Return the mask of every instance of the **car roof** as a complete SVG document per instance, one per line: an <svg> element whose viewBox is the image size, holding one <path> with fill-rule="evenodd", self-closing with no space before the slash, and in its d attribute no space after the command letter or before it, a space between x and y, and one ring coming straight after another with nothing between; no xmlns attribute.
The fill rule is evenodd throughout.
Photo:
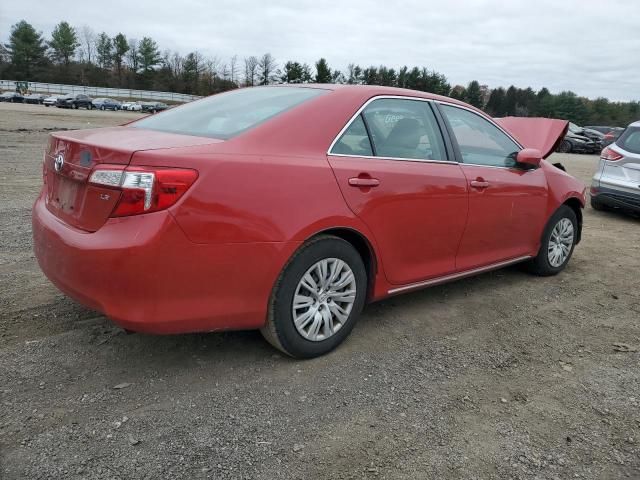
<svg viewBox="0 0 640 480"><path fill-rule="evenodd" d="M335 91L339 91L345 93L352 91L361 94L364 92L369 93L373 96L387 95L394 96L407 96L435 100L440 100L467 106L468 104L448 97L432 93L409 89L374 85L361 85L339 84L317 84L312 83L308 84L291 84L273 85L276 87L289 87L316 88Z"/></svg>
<svg viewBox="0 0 640 480"><path fill-rule="evenodd" d="M640 120L638 121L633 122L628 126L633 127L640 127Z"/></svg>

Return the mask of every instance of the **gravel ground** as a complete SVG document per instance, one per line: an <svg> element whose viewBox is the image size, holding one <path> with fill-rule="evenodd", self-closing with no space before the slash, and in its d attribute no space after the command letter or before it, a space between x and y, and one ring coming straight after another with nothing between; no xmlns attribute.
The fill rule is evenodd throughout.
<svg viewBox="0 0 640 480"><path fill-rule="evenodd" d="M628 216L586 208L583 239L566 271L554 278L536 278L512 268L390 299L367 307L358 326L344 345L327 357L301 362L281 356L255 332L168 336L127 335L104 318L64 297L41 275L31 250L30 208L41 185L41 156L49 130L114 125L136 117L126 112L65 111L37 106L0 104L0 478L5 479L160 479L182 478L249 479L391 478L396 479L596 479L640 478L640 253L640 220ZM595 169L597 156L553 155L586 183Z"/></svg>

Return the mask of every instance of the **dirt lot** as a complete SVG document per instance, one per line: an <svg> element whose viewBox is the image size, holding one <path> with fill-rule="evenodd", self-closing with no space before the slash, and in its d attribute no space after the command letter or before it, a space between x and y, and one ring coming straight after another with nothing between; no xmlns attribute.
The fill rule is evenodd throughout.
<svg viewBox="0 0 640 480"><path fill-rule="evenodd" d="M349 340L331 355L309 361L295 361L278 354L255 332L160 337L125 334L101 316L62 296L40 273L31 249L30 207L41 185L41 153L50 129L114 125L136 116L125 112L67 111L34 106L0 104L0 479L88 478L113 479L225 478L278 479L363 478L497 479L640 478L640 220L586 208L583 239L565 273L553 278L535 278L513 268L395 298L368 307ZM588 183L597 160L596 156L554 155L573 173ZM635 351L617 352L615 343L624 343Z"/></svg>

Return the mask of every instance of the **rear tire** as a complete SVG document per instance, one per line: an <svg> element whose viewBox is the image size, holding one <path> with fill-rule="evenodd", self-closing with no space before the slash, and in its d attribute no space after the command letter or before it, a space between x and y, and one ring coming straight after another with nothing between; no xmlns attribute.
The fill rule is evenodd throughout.
<svg viewBox="0 0 640 480"><path fill-rule="evenodd" d="M577 238L578 228L578 221L575 213L571 208L566 205L562 205L550 218L545 228L542 236L541 247L536 257L526 264L528 271L539 276L550 276L555 275L562 271L568 263L572 255Z"/></svg>
<svg viewBox="0 0 640 480"><path fill-rule="evenodd" d="M339 345L351 332L364 306L367 289L367 275L362 258L353 246L348 242L335 236L321 235L307 242L296 252L285 266L277 280L270 299L266 325L260 330L267 341L286 354L298 358L312 358L328 353ZM306 288L310 284L318 288L312 289ZM294 298L298 307L294 309ZM313 281L308 281L309 275ZM355 289L355 299L352 293Z"/></svg>

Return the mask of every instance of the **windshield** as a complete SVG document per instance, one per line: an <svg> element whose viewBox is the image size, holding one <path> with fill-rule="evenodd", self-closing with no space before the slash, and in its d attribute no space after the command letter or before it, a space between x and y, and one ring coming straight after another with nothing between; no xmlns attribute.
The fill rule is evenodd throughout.
<svg viewBox="0 0 640 480"><path fill-rule="evenodd" d="M286 87L256 87L236 90L222 94L214 95L205 99L167 110L159 115L148 117L132 124L131 127L198 136L228 139L310 99L327 92L326 90L314 88Z"/></svg>
<svg viewBox="0 0 640 480"><path fill-rule="evenodd" d="M573 123L569 123L569 130L573 133L579 133L583 132L583 129L575 124Z"/></svg>

